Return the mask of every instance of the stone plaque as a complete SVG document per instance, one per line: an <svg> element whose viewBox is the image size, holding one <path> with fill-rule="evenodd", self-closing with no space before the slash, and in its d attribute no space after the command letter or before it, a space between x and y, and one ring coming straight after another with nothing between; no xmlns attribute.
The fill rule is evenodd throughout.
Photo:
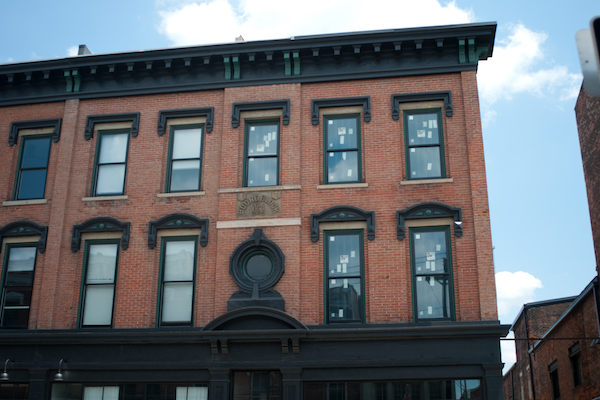
<svg viewBox="0 0 600 400"><path fill-rule="evenodd" d="M237 207L236 216L243 219L261 217L281 217L281 191L267 191L265 192L246 192L238 193L237 198Z"/></svg>

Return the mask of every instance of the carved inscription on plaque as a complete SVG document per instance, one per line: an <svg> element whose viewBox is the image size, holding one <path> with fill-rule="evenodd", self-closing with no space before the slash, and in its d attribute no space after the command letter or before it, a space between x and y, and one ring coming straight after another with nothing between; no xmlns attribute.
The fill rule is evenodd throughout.
<svg viewBox="0 0 600 400"><path fill-rule="evenodd" d="M238 193L237 198L237 210L236 212L237 218L275 217L281 216L281 191L270 191L268 192L258 192Z"/></svg>

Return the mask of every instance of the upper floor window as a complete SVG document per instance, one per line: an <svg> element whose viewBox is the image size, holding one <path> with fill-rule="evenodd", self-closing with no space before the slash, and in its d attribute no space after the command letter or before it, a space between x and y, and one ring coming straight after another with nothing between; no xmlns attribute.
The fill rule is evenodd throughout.
<svg viewBox="0 0 600 400"><path fill-rule="evenodd" d="M350 114L346 115L324 116L323 128L324 130L324 168L325 182L330 184L335 183L357 183L362 181L361 172L360 127L360 114Z"/></svg>
<svg viewBox="0 0 600 400"><path fill-rule="evenodd" d="M571 364L572 370L573 382L574 386L581 386L583 383L583 372L581 354L580 344L576 342L576 344L569 348L569 356Z"/></svg>
<svg viewBox="0 0 600 400"><path fill-rule="evenodd" d="M171 130L169 152L169 160L167 178L167 192L177 192L200 191L201 185L201 174L204 124L198 124L196 125L186 125L172 126Z"/></svg>
<svg viewBox="0 0 600 400"><path fill-rule="evenodd" d="M245 163L244 186L248 187L275 186L279 185L279 120L269 120L267 121L246 121L245 126L246 131L245 140Z"/></svg>
<svg viewBox="0 0 600 400"><path fill-rule="evenodd" d="M129 139L130 134L129 130L111 130L107 131L99 131L94 175L93 196L120 195L124 194L124 190Z"/></svg>
<svg viewBox="0 0 600 400"><path fill-rule="evenodd" d="M7 249L4 264L4 273L2 279L2 303L0 325L3 328L27 328L29 319L34 279L37 250L37 244L20 244L16 245L7 245Z"/></svg>
<svg viewBox="0 0 600 400"><path fill-rule="evenodd" d="M50 152L51 136L47 135L41 136L22 136L21 148L14 193L14 200L43 199L45 190L49 158Z"/></svg>
<svg viewBox="0 0 600 400"><path fill-rule="evenodd" d="M407 174L407 179L445 178L445 170L443 136L441 113L441 109L427 109L425 110L408 110L404 111L404 126L406 146Z"/></svg>

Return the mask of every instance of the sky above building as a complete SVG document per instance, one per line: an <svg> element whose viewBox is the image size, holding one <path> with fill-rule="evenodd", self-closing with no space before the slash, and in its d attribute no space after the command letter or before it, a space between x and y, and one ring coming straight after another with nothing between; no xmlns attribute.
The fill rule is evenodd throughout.
<svg viewBox="0 0 600 400"><path fill-rule="evenodd" d="M160 48L231 42L241 34L246 41L283 38L316 34L482 22L498 22L493 57L479 64L478 76L495 262L499 315L502 323L512 324L523 303L578 295L595 275L595 261L574 108L582 79L575 39L576 30L589 28L589 20L600 12L597 0L502 1L460 0L451 1L423 0L416 1L400 0L305 0L301 2L285 2L278 0L133 0L121 1L57 0L2 1L0 10L0 64L75 56L79 45L85 43L94 54L145 50ZM515 357L511 342L503 342L503 360L510 365Z"/></svg>

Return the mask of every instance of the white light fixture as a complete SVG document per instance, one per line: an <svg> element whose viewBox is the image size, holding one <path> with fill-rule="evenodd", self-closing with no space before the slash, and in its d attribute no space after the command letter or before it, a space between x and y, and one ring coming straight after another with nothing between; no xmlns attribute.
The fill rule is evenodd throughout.
<svg viewBox="0 0 600 400"><path fill-rule="evenodd" d="M9 376L7 372L7 365L10 360L8 357L5 361L4 370L2 374L0 374L0 381L7 381L9 380Z"/></svg>
<svg viewBox="0 0 600 400"><path fill-rule="evenodd" d="M63 359L60 359L58 368L58 372L55 374L54 379L54 380L58 382L62 382L64 379L64 377L62 373L61 372L62 363L67 361Z"/></svg>

